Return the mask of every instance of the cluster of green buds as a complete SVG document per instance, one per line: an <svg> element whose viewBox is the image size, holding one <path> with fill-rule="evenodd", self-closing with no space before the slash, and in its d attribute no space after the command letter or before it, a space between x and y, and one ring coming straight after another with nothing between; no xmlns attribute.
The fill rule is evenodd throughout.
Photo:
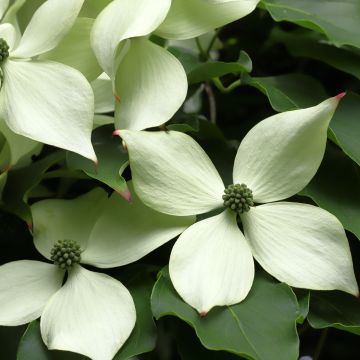
<svg viewBox="0 0 360 360"><path fill-rule="evenodd" d="M2 38L0 38L0 63L1 63L8 58L9 54L9 47L6 41Z"/></svg>
<svg viewBox="0 0 360 360"><path fill-rule="evenodd" d="M56 242L51 251L51 260L62 269L70 270L74 264L80 263L81 257L81 249L79 245L75 241L69 240L60 240Z"/></svg>
<svg viewBox="0 0 360 360"><path fill-rule="evenodd" d="M250 210L250 207L254 206L253 195L251 190L244 184L237 184L233 185L229 185L224 191L224 195L222 197L224 201L224 206L230 209L239 214L241 214Z"/></svg>

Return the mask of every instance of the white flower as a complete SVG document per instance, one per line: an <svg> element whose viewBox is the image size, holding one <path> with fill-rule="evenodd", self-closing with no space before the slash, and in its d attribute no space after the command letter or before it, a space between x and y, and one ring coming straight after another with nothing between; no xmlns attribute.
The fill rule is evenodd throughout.
<svg viewBox="0 0 360 360"><path fill-rule="evenodd" d="M212 29L244 16L253 11L259 0L224 1L194 0L188 1L154 0L114 0L100 13L95 22L91 37L93 49L102 68L113 80L114 93L117 100L115 118L115 129L125 129L140 130L161 125L170 119L180 107L185 99L187 91L187 80L185 72L180 62L168 51L152 42L148 38L152 33L158 31L161 36L177 38L177 26L181 24L181 31L188 30L186 34L190 37L205 33ZM164 26L161 25L165 18Z"/></svg>
<svg viewBox="0 0 360 360"><path fill-rule="evenodd" d="M351 255L344 229L338 220L328 212L312 205L280 201L295 194L305 187L317 171L325 151L328 125L342 94L314 107L277 114L257 124L246 136L241 143L236 156L233 172L233 184L245 184L252 194L244 187L223 198L225 186L216 169L202 148L190 136L177 132L139 132L123 130L119 133L128 147L135 191L146 204L163 213L182 215L199 214L226 206L226 210L217 215L198 222L184 232L173 247L169 268L173 284L184 300L204 315L214 306L238 303L246 297L252 285L254 274L254 257L264 269L279 280L296 287L324 290L338 289L354 294L359 293L353 270ZM238 228L237 217L241 219L245 235ZM245 204L240 207L235 199Z"/></svg>
<svg viewBox="0 0 360 360"><path fill-rule="evenodd" d="M128 264L137 260L179 234L194 221L193 217L177 217L161 214L145 206L135 197L131 205L125 202L115 193L108 199L105 190L97 189L74 200L45 200L32 205L34 225L34 243L39 252L49 260L55 260L57 265L36 261L16 261L0 266L0 325L10 326L24 324L41 316L41 332L43 340L49 349L67 350L83 354L94 360L111 360L129 336L135 324L136 316L133 300L127 289L118 281L107 275L87 270L78 263L87 264L101 268L109 268ZM68 267L68 277L62 287L65 271L62 267ZM78 254L78 245L83 252Z"/></svg>
<svg viewBox="0 0 360 360"><path fill-rule="evenodd" d="M73 25L82 6L84 0L47 0L34 14L22 37L18 39L15 29L10 23L0 24L0 47L4 53L0 66L3 79L0 94L0 102L1 116L12 131L34 140L76 152L92 160L97 161L91 142L91 135L94 110L94 96L90 85L80 72L68 66L55 62L37 59L37 56L47 52L56 47ZM6 44L10 48L6 51Z"/></svg>

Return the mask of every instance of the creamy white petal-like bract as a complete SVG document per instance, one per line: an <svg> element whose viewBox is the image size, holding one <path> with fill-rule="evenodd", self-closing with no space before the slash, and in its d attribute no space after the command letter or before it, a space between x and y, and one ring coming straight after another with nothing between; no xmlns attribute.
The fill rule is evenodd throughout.
<svg viewBox="0 0 360 360"><path fill-rule="evenodd" d="M154 1L144 0L133 0L129 1L119 0L114 0L100 13L96 19L91 36L92 46L99 62L104 71L111 77L115 74L113 67L116 49L120 41L128 38L146 36L155 30L164 19L170 7L171 0L158 0Z"/></svg>
<svg viewBox="0 0 360 360"><path fill-rule="evenodd" d="M239 19L251 13L256 7L260 0L230 0L226 1L222 0L173 0L171 7L164 21L155 32L160 36L169 39L185 39L194 38L209 31L222 26Z"/></svg>
<svg viewBox="0 0 360 360"><path fill-rule="evenodd" d="M179 237L172 250L169 265L170 276L175 288L184 300L198 311L201 315L205 315L213 306L234 304L243 300L247 295L252 285L254 276L254 262L249 245L237 225L235 213L226 210L220 214L198 222L190 227Z"/></svg>
<svg viewBox="0 0 360 360"><path fill-rule="evenodd" d="M62 64L53 62L12 60L8 59L3 65L4 80L0 95L2 109L5 120L10 129L16 133L37 141L73 151L96 162L96 156L91 143L91 135L94 110L94 96L90 85L80 72Z"/></svg>
<svg viewBox="0 0 360 360"><path fill-rule="evenodd" d="M0 19L2 18L5 13L7 9L9 4L9 0L0 0Z"/></svg>
<svg viewBox="0 0 360 360"><path fill-rule="evenodd" d="M83 354L94 360L111 360L129 336L135 324L136 314L134 303L128 290L118 281L107 275L89 271L80 266L76 266L69 274L66 284L50 299L45 308L41 320L41 332L44 343L51 349L66 350Z"/></svg>
<svg viewBox="0 0 360 360"><path fill-rule="evenodd" d="M104 205L107 200L107 193L99 187L90 192L73 200L53 199L44 200L36 203L31 206L31 210L33 219L33 233L35 246L40 253L50 260L50 252L56 242L60 240L72 240L77 242L83 251L87 248L88 240L95 222L101 212Z"/></svg>
<svg viewBox="0 0 360 360"><path fill-rule="evenodd" d="M130 39L130 46L120 64L117 71L115 81L115 89L118 100L115 122L116 129L125 129L140 130L151 127L159 126L169 120L180 107L185 100L188 86L187 79L184 69L180 62L168 51L144 38Z"/></svg>
<svg viewBox="0 0 360 360"><path fill-rule="evenodd" d="M0 324L3 326L16 326L25 324L38 318L41 314L47 302L50 298L61 286L64 274L64 271L60 270L57 266L37 261L21 260L23 261L16 261L0 266Z"/></svg>
<svg viewBox="0 0 360 360"><path fill-rule="evenodd" d="M91 85L94 93L95 99L95 113L99 114L111 112L115 111L115 98L113 92L112 86L112 82L108 75L103 72L96 80L92 81Z"/></svg>
<svg viewBox="0 0 360 360"><path fill-rule="evenodd" d="M9 47L10 52L15 43L16 39L16 31L13 25L12 25L8 23L3 23L5 24L0 24L0 38L4 39L7 43Z"/></svg>
<svg viewBox="0 0 360 360"><path fill-rule="evenodd" d="M48 0L40 6L34 14L23 35L18 46L10 55L13 57L30 58L48 51L56 47L56 46L71 28L73 25L82 7L84 0Z"/></svg>
<svg viewBox="0 0 360 360"><path fill-rule="evenodd" d="M158 211L173 215L182 216L200 214L222 206L222 196L224 189L224 185L218 171L202 148L189 136L176 131L162 132L153 132L122 130L120 135L128 148L134 186L137 193L144 203Z"/></svg>
<svg viewBox="0 0 360 360"><path fill-rule="evenodd" d="M273 116L262 121L253 127L245 137L241 143L236 156L233 173L233 183L245 183L253 192L255 202L263 203L285 199L295 194L304 188L316 173L323 158L326 146L328 126L339 102L340 95L323 102L316 106L304 109L284 112Z"/></svg>
<svg viewBox="0 0 360 360"><path fill-rule="evenodd" d="M340 222L330 213L320 208L311 205L286 202L280 202L261 205L251 209L248 213L244 213L241 217L244 227L245 235L251 247L254 256L264 269L278 279L292 286L297 287L318 290L341 290L358 296L358 288L353 269L351 255L345 232Z"/></svg>
<svg viewBox="0 0 360 360"><path fill-rule="evenodd" d="M191 216L187 217L172 216L160 213L144 205L132 190L132 186L129 183L129 189L132 194L132 200L131 205L120 198L118 194L114 192L101 213L95 224L90 235L87 248L82 255L82 263L87 263L100 268L105 268L121 266L136 261L162 245L178 235L194 222L195 218Z"/></svg>

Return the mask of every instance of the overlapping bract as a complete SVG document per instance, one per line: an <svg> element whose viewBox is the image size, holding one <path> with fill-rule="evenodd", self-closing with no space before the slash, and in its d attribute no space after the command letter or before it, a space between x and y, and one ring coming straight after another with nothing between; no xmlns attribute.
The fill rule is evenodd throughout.
<svg viewBox="0 0 360 360"><path fill-rule="evenodd" d="M81 73L68 66L59 63L41 60L37 60L37 56L55 48L60 41L72 27L83 4L83 0L47 0L34 14L23 35L19 37L16 29L10 24L0 24L0 38L4 38L10 47L10 55L1 66L4 77L0 94L1 117L5 120L9 128L16 133L37 141L56 146L76 152L96 162L96 157L90 139L91 135L94 107L94 97L90 85Z"/></svg>
<svg viewBox="0 0 360 360"><path fill-rule="evenodd" d="M215 305L230 305L245 299L253 283L254 267L252 256L270 273L278 279L296 287L325 290L338 289L354 294L359 292L354 274L350 252L344 229L338 220L331 214L314 206L288 202L277 202L295 194L307 185L316 172L324 155L328 125L341 96L326 100L315 107L278 114L262 121L249 132L240 145L235 161L233 175L234 184L243 182L252 190L256 206L240 215L244 230L244 236L236 224L236 214L229 209L216 216L200 221L185 231L175 244L170 257L170 276L175 287L184 300L204 315ZM128 147L134 184L137 193L146 204L164 213L182 215L199 214L222 207L224 186L211 161L197 143L187 135L173 131L152 133L124 130L119 133Z"/></svg>
<svg viewBox="0 0 360 360"><path fill-rule="evenodd" d="M134 326L136 319L135 309L131 295L121 283L107 275L87 270L80 265L75 265L69 272L65 284L61 287L65 272L56 265L34 261L23 260L6 264L0 267L0 325L20 325L41 317L41 330L43 339L48 348L72 351L86 355L95 360L111 360L129 336ZM34 238L35 246L44 257L50 260L52 247L59 240L73 240L82 248L81 263L103 268L115 267L128 264L139 259L179 234L195 220L191 217L177 217L161 214L145 206L135 196L131 206L125 202L115 193L108 199L105 190L97 189L74 200L46 200L36 203L32 208L34 223Z"/></svg>

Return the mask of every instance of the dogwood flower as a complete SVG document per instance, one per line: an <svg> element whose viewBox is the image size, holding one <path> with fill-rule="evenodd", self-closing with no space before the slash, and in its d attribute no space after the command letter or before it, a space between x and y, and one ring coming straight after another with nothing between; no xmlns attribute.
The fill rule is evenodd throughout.
<svg viewBox="0 0 360 360"><path fill-rule="evenodd" d="M201 147L189 136L179 132L137 132L124 129L119 133L128 148L135 190L145 204L164 213L184 216L204 213L219 208L226 208L220 214L202 220L191 226L179 237L172 250L169 267L170 275L175 288L185 301L204 315L214 306L235 304L243 300L247 295L252 285L254 276L254 257L265 270L281 281L295 287L323 290L339 289L354 294L358 294L358 288L354 274L348 242L342 225L332 214L318 207L300 203L279 201L294 195L306 186L315 174L322 160L325 149L329 122L338 104L341 94L314 107L277 114L260 122L242 140L236 156L233 171L233 184L226 187L213 164ZM236 220L241 220L244 232L240 231Z"/></svg>
<svg viewBox="0 0 360 360"><path fill-rule="evenodd" d="M49 349L66 350L83 354L94 360L111 360L130 335L136 320L136 314L133 300L128 290L117 280L107 275L88 270L80 264L90 265L100 268L108 268L126 265L139 259L177 235L195 220L191 217L177 217L161 214L145 206L135 196L131 205L125 202L115 193L108 199L105 190L96 189L74 200L46 200L36 203L31 207L34 223L34 243L39 252L54 263L27 260L11 262L0 267L0 324L8 326L24 324L41 316L41 332L43 340ZM65 272L68 278L63 285Z"/></svg>
<svg viewBox="0 0 360 360"><path fill-rule="evenodd" d="M153 0L114 0L100 13L95 22L91 37L93 49L102 68L111 78L113 82L113 91L117 100L115 118L115 129L125 129L140 130L163 124L171 118L184 102L187 91L187 81L186 74L180 62L167 50L151 42L148 38L153 32L157 32L161 35L168 34L181 23L182 29L188 29L187 35L200 34L244 16L253 11L259 0L224 1L204 0L189 1ZM165 24L172 24L170 31L167 25L163 28L161 24L165 20ZM196 25L196 31L192 28ZM166 20L169 13L170 18Z"/></svg>
<svg viewBox="0 0 360 360"><path fill-rule="evenodd" d="M1 115L10 129L16 133L37 141L67 149L78 153L96 162L96 156L91 143L91 135L94 107L94 96L90 85L80 72L68 66L52 61L36 59L38 56L55 48L72 27L85 0L47 0L36 11L19 40L15 28L9 23L0 24L0 60L1 78L0 103Z"/></svg>

